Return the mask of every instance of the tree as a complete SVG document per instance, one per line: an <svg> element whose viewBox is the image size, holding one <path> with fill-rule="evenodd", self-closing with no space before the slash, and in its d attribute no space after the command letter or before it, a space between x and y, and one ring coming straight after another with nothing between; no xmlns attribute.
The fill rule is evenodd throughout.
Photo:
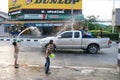
<svg viewBox="0 0 120 80"><path fill-rule="evenodd" d="M101 28L102 26L97 22L96 17L92 15L93 16L89 16L86 18L84 18L84 20L82 24L84 24L81 26L87 26L89 30L97 30Z"/></svg>

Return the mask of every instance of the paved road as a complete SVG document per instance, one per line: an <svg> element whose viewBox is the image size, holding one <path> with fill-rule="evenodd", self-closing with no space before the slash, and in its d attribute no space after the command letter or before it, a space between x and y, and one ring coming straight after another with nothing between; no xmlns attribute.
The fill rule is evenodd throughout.
<svg viewBox="0 0 120 80"><path fill-rule="evenodd" d="M53 59L51 59L51 65L54 66L72 66L85 67L83 66L88 67L94 67L111 68L116 68L117 66L117 44L112 44L111 48L109 49L102 49L99 54L94 54L84 53L80 51L75 52L59 51L55 53L55 58ZM22 42L20 47L19 62L21 64L35 65L39 65L43 66L45 62L44 55L44 54L40 49L39 42ZM2 56L0 58L4 60L4 58L9 59L8 61L6 59L6 63L9 62L11 65L13 62L13 47L10 41L0 41L0 51Z"/></svg>
<svg viewBox="0 0 120 80"><path fill-rule="evenodd" d="M43 66L45 61L44 57L42 56L45 55L41 52L40 47L38 42L23 42L21 43L19 59L20 67L19 69L14 69L13 64L14 60L13 55L13 47L10 41L0 41L0 80L120 80L120 74L118 73L116 67L115 69L117 62L117 45L115 44L109 49L100 50L102 51L98 54L91 54L79 52L59 52L55 53L56 55L57 56L53 59L51 59L52 61L51 65L51 70L52 74L49 75L45 75ZM107 52L108 51L110 52Z"/></svg>

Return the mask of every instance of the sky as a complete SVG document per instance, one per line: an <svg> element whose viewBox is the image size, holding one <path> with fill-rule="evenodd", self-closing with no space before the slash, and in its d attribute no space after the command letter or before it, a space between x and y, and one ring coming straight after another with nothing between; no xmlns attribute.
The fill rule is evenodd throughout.
<svg viewBox="0 0 120 80"><path fill-rule="evenodd" d="M104 20L108 19L112 19L112 9L115 8L120 8L120 0L85 0L81 1L83 2L82 6L83 14L84 15L87 17L88 16L94 15L96 18L100 19L104 19ZM8 0L4 0L3 2L0 2L0 11L7 12L8 14ZM114 6L113 4L114 1Z"/></svg>
<svg viewBox="0 0 120 80"><path fill-rule="evenodd" d="M96 18L106 20L112 19L112 9L115 8L120 8L120 0L83 0L83 14L86 16L94 15Z"/></svg>

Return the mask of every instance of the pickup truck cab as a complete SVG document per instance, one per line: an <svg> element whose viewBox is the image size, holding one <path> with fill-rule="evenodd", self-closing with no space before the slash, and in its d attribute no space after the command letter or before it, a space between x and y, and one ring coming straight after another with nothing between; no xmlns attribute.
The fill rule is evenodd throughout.
<svg viewBox="0 0 120 80"><path fill-rule="evenodd" d="M110 46L110 39L108 38L86 38L82 37L82 35L81 31L73 30L69 31L65 31L56 36L52 37L48 37L41 39L40 44L42 47L43 48L45 48L48 44L49 40L50 40L52 39L54 43L55 50L60 49L83 49L87 51L88 52L93 54L98 53L99 50L103 48L109 48Z"/></svg>

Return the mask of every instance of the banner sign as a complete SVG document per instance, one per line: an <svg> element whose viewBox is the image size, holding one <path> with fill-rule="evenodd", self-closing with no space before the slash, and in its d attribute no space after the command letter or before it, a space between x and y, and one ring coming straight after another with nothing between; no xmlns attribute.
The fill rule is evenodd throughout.
<svg viewBox="0 0 120 80"><path fill-rule="evenodd" d="M62 10L66 9L70 9L73 8L75 10L82 10L82 0L8 0L9 2L9 6L8 4L9 10L9 12L20 9L59 9L57 10L62 9L60 10L64 9Z"/></svg>
<svg viewBox="0 0 120 80"><path fill-rule="evenodd" d="M12 14L11 19L24 20L70 20L71 18L71 14L20 14L17 16L13 15ZM84 18L84 16L80 14L77 14L73 15L73 18L76 20L83 20Z"/></svg>
<svg viewBox="0 0 120 80"><path fill-rule="evenodd" d="M24 19L43 19L43 14L24 14Z"/></svg>
<svg viewBox="0 0 120 80"><path fill-rule="evenodd" d="M70 10L66 9L68 10L60 9L62 10L54 9L23 9L20 11L24 14L71 14L71 10L69 9ZM73 10L73 13L76 14L82 14L82 10Z"/></svg>
<svg viewBox="0 0 120 80"><path fill-rule="evenodd" d="M36 23L35 26L39 27L43 27L47 26L51 27L56 26L63 26L63 24L61 23Z"/></svg>
<svg viewBox="0 0 120 80"><path fill-rule="evenodd" d="M71 15L69 14L57 14L55 15L51 14L47 14L46 17L46 19L51 20L49 19L55 20L53 19L58 20L70 20L71 19ZM73 15L73 18L76 20L83 20L84 19L83 15Z"/></svg>

